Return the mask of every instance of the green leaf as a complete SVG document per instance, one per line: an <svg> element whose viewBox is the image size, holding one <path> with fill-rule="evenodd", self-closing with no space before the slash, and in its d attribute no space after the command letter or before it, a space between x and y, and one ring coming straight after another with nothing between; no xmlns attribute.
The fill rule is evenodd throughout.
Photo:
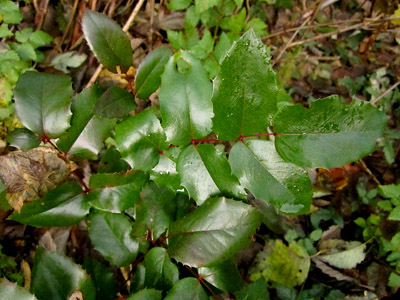
<svg viewBox="0 0 400 300"><path fill-rule="evenodd" d="M242 8L239 13L233 16L226 17L222 19L220 24L221 28L228 31L228 30L237 35L241 33L245 25L246 13L246 9Z"/></svg>
<svg viewBox="0 0 400 300"><path fill-rule="evenodd" d="M190 49L190 54L199 59L204 59L208 57L211 53L213 49L214 43L213 37L212 36L209 30L205 30L202 38L199 42Z"/></svg>
<svg viewBox="0 0 400 300"><path fill-rule="evenodd" d="M5 210L10 210L12 208L8 202L6 197L7 193L7 189L5 185L1 179L0 180L0 209Z"/></svg>
<svg viewBox="0 0 400 300"><path fill-rule="evenodd" d="M144 289L134 294L127 298L127 300L161 300L162 298L162 291L157 290L153 289Z"/></svg>
<svg viewBox="0 0 400 300"><path fill-rule="evenodd" d="M83 265L83 267L90 277L93 282L96 289L96 295L97 295L96 299L114 299L117 293L118 293L118 289L114 275L109 268L105 265L93 259L86 259Z"/></svg>
<svg viewBox="0 0 400 300"><path fill-rule="evenodd" d="M47 252L42 248L38 248L35 255L32 273L32 284L31 289L32 293L40 299L47 300L63 300L68 299L69 296L73 291L82 290L89 279L86 273L82 270L80 266L76 264L69 258L57 252Z"/></svg>
<svg viewBox="0 0 400 300"><path fill-rule="evenodd" d="M0 25L0 38L6 38L10 37L14 35L12 31L8 29L8 24L4 23Z"/></svg>
<svg viewBox="0 0 400 300"><path fill-rule="evenodd" d="M115 22L107 17L97 12L89 10L85 11L82 21L82 29L86 40L97 58L105 67L111 71L116 72L116 66L120 66L123 71L127 71L132 64L132 49L129 38Z"/></svg>
<svg viewBox="0 0 400 300"><path fill-rule="evenodd" d="M10 45L13 50L17 53L21 60L25 61L29 61L31 60L36 61L38 57L37 58L37 53L36 53L34 48L33 47L30 43L21 43L23 44L17 43L11 43Z"/></svg>
<svg viewBox="0 0 400 300"><path fill-rule="evenodd" d="M181 183L180 175L178 173L176 169L176 162L178 157L181 150L179 147L174 147L164 151L164 155L160 156L158 164L150 171L150 179L160 186L165 186L173 190L173 191L177 191L180 187Z"/></svg>
<svg viewBox="0 0 400 300"><path fill-rule="evenodd" d="M198 139L202 138L210 133L212 124L211 119L213 115L211 99L212 91L212 85L208 78L207 74L202 67L200 62L192 57L188 52L180 51L170 58L165 68L162 78L161 90L159 94L161 114L163 120L162 124L165 129L167 140L174 145L185 145L190 143L192 139Z"/></svg>
<svg viewBox="0 0 400 300"><path fill-rule="evenodd" d="M391 212L388 217L388 220L395 221L400 221L400 206L396 206Z"/></svg>
<svg viewBox="0 0 400 300"><path fill-rule="evenodd" d="M256 198L262 199L272 204L282 212L287 213L307 213L310 207L312 198L312 185L310 180L306 171L296 165L283 161L276 151L273 142L258 140L251 140L244 143L236 143L230 152L229 160L232 166L233 173L238 177L241 184L246 188L251 191Z"/></svg>
<svg viewBox="0 0 400 300"><path fill-rule="evenodd" d="M222 63L220 73L214 81L214 89L213 100L214 108L213 129L220 140L234 140L242 136L255 134L260 132L270 125L270 120L277 109L276 96L278 88L276 83L275 74L270 65L270 60L265 47L261 40L255 37L254 33L251 29L241 37L231 48Z"/></svg>
<svg viewBox="0 0 400 300"><path fill-rule="evenodd" d="M177 51L180 49L186 49L187 45L187 42L184 35L182 31L177 31L167 30L167 37L171 47L175 50Z"/></svg>
<svg viewBox="0 0 400 300"><path fill-rule="evenodd" d="M39 137L29 130L25 128L18 128L8 134L7 136L7 140L10 145L10 146L15 147L21 150L26 150L34 148L39 146L40 145L40 141Z"/></svg>
<svg viewBox="0 0 400 300"><path fill-rule="evenodd" d="M267 34L266 27L267 29L267 26L263 21L258 18L254 18L245 24L245 30L253 29L255 35L259 37Z"/></svg>
<svg viewBox="0 0 400 300"><path fill-rule="evenodd" d="M177 168L182 180L182 184L187 190L190 196L193 197L198 205L202 205L210 196L223 195L243 199L247 198L244 190L240 185L238 180L232 173L231 168L224 152L219 152L213 145L207 144L201 144L196 146L192 145L185 148L181 153L178 159Z"/></svg>
<svg viewBox="0 0 400 300"><path fill-rule="evenodd" d="M151 107L117 125L115 129L115 138L118 148L121 153L123 159L127 161L133 169L148 171L152 169L159 161L160 154L163 150L167 149L168 145L165 141L166 137L159 121L156 116L156 111L154 107Z"/></svg>
<svg viewBox="0 0 400 300"><path fill-rule="evenodd" d="M378 188L378 192L382 197L394 199L400 197L400 184L396 185L394 184L391 184L387 185L379 185Z"/></svg>
<svg viewBox="0 0 400 300"><path fill-rule="evenodd" d="M185 9L191 4L192 0L170 0L168 4L167 8L171 10L183 10Z"/></svg>
<svg viewBox="0 0 400 300"><path fill-rule="evenodd" d="M389 276L388 285L390 287L400 287L400 276L397 274L393 272L391 272Z"/></svg>
<svg viewBox="0 0 400 300"><path fill-rule="evenodd" d="M195 0L195 2L196 12L199 14L205 11L214 6L218 6L219 5L221 1L219 0Z"/></svg>
<svg viewBox="0 0 400 300"><path fill-rule="evenodd" d="M178 267L172 263L166 249L159 247L155 247L150 250L146 255L143 264L146 270L144 284L144 288L153 288L161 290L167 290L171 289L174 284L179 280L179 274Z"/></svg>
<svg viewBox="0 0 400 300"><path fill-rule="evenodd" d="M172 54L171 50L164 46L162 46L150 52L146 57L141 63L138 68L135 79L136 96L141 99L146 99L159 88L161 81L161 76L164 70L165 66Z"/></svg>
<svg viewBox="0 0 400 300"><path fill-rule="evenodd" d="M68 157L72 158L91 159L97 159L97 156L103 145L103 141L107 136L115 124L115 120L106 119L93 115L92 111L102 92L101 88L96 85L84 90L79 94L74 97L71 108L73 113L73 116L71 122L71 127L60 138L57 143L57 145L61 151L68 154Z"/></svg>
<svg viewBox="0 0 400 300"><path fill-rule="evenodd" d="M270 300L270 296L267 284L265 280L264 279L260 279L256 281L243 288L235 293L235 296L237 300Z"/></svg>
<svg viewBox="0 0 400 300"><path fill-rule="evenodd" d="M234 255L240 250L245 248L261 222L261 215L252 207L239 201L223 198L211 198L193 212L178 220L171 225L169 233L169 254L179 262L194 267L208 266L214 264L225 261Z"/></svg>
<svg viewBox="0 0 400 300"><path fill-rule="evenodd" d="M364 260L366 256L365 250L366 248L366 244L363 244L357 241L353 241L349 242L345 242L344 247L345 245L345 250L341 251L332 247L328 253L328 254L321 255L320 258L324 261L335 267L343 269L351 269Z"/></svg>
<svg viewBox="0 0 400 300"><path fill-rule="evenodd" d="M50 64L52 66L56 69L61 71L65 73L69 72L68 68L77 68L82 65L85 60L86 60L87 56L86 54L79 54L79 53L75 51L72 51L64 53L58 55L53 58Z"/></svg>
<svg viewBox="0 0 400 300"><path fill-rule="evenodd" d="M121 117L127 115L137 107L137 105L131 93L125 89L118 87L114 86L107 90L98 100L93 110L93 113L99 116L107 118Z"/></svg>
<svg viewBox="0 0 400 300"><path fill-rule="evenodd" d="M18 24L23 20L23 16L20 11L18 5L13 1L5 0L1 0L0 3L0 18L4 23L9 24Z"/></svg>
<svg viewBox="0 0 400 300"><path fill-rule="evenodd" d="M177 282L174 286L168 293L164 300L209 300L209 298L199 282L196 278L191 277L187 277Z"/></svg>
<svg viewBox="0 0 400 300"><path fill-rule="evenodd" d="M29 37L30 44L36 49L37 48L43 46L52 42L53 40L52 36L44 32L39 30L32 33Z"/></svg>
<svg viewBox="0 0 400 300"><path fill-rule="evenodd" d="M137 256L139 245L136 239L134 239L131 233L132 224L127 216L121 214L105 213L90 214L87 221L88 223L89 236L96 250L100 252L109 262L119 267L125 266L133 262Z"/></svg>
<svg viewBox="0 0 400 300"><path fill-rule="evenodd" d="M25 203L22 208L20 214L16 211L11 215L10 219L28 225L38 227L71 226L70 225L76 224L86 216L89 212L89 206L87 203L87 199L80 185L75 182L66 182L51 191L42 198L29 203Z"/></svg>
<svg viewBox="0 0 400 300"><path fill-rule="evenodd" d="M37 300L37 299L34 295L30 294L27 290L23 288L18 286L16 283L11 282L4 278L0 279L0 299L9 300Z"/></svg>
<svg viewBox="0 0 400 300"><path fill-rule="evenodd" d="M197 14L196 9L194 5L192 5L186 10L185 17L185 29L194 29L197 25L200 19L200 17L198 13Z"/></svg>
<svg viewBox="0 0 400 300"><path fill-rule="evenodd" d="M232 45L232 43L229 38L226 34L225 32L222 32L219 38L219 41L217 45L215 46L214 55L218 62L221 64Z"/></svg>
<svg viewBox="0 0 400 300"><path fill-rule="evenodd" d="M310 266L310 258L308 255L306 250L296 243L291 243L288 247L279 240L273 240L268 242L267 243L263 251L257 255L254 265L250 271L250 280L255 281L263 277L268 281L271 280L284 285L291 287L302 284L307 278Z"/></svg>
<svg viewBox="0 0 400 300"><path fill-rule="evenodd" d="M347 105L341 102L337 95L320 100L315 101L310 109L306 109L299 104L285 107L274 117L274 131L278 133L275 140L276 149L283 159L301 166L327 168L340 167L347 163L358 160L374 151L376 139L382 136L388 117L382 112L368 103L354 98L352 103Z"/></svg>
<svg viewBox="0 0 400 300"><path fill-rule="evenodd" d="M198 274L202 276L205 280L212 284L219 289L223 291L232 293L243 287L244 283L240 274L237 268L236 262L232 258L226 261L209 267L202 267L198 269Z"/></svg>
<svg viewBox="0 0 400 300"><path fill-rule="evenodd" d="M15 104L15 108L20 121L25 127L42 137L57 138L69 128L69 123L71 116L70 107L73 91L71 85L71 78L67 76L61 75L48 74L33 72L29 71L20 76L14 91Z"/></svg>
<svg viewBox="0 0 400 300"><path fill-rule="evenodd" d="M134 171L127 174L109 174L101 173L92 175L90 179L90 188L92 189L88 194L90 201L90 205L100 210L112 212L120 212L134 206L134 203L138 200L140 192L148 180L148 175L139 171Z"/></svg>
<svg viewBox="0 0 400 300"><path fill-rule="evenodd" d="M116 146L110 146L112 147L108 148L101 158L100 162L99 163L97 172L100 173L111 173L126 172L129 168L129 164L125 161L121 159L121 155L119 151L114 147Z"/></svg>
<svg viewBox="0 0 400 300"><path fill-rule="evenodd" d="M177 204L175 198L175 193L165 187L159 187L153 183L149 183L146 188L145 187L141 193L140 200L135 204L136 212L136 218L133 230L135 237L147 239L146 238L149 234L153 241L156 241L168 228L174 219Z"/></svg>

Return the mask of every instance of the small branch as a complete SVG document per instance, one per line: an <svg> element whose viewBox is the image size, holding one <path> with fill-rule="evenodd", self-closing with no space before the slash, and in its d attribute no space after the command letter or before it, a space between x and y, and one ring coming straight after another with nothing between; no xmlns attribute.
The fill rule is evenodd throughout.
<svg viewBox="0 0 400 300"><path fill-rule="evenodd" d="M86 183L84 181L81 175L75 170L74 172L73 170L73 173L78 180L80 184L81 184L84 189L84 192L87 193L91 191L92 189L88 187Z"/></svg>
<svg viewBox="0 0 400 300"><path fill-rule="evenodd" d="M135 18L142 6L144 2L144 0L139 0L135 7L130 16L125 24L122 29L124 32L128 32L128 31L132 24Z"/></svg>
<svg viewBox="0 0 400 300"><path fill-rule="evenodd" d="M273 67L280 59L285 52L289 47L294 39L297 35L299 33L300 29L297 29L294 33L290 39L285 45L284 47L279 54L277 58L273 61L272 66ZM304 26L309 21L311 17L308 17L302 24L301 26Z"/></svg>
<svg viewBox="0 0 400 300"><path fill-rule="evenodd" d="M103 69L103 65L101 64L100 63L96 70L93 74L89 81L85 87L86 88L88 88L92 86L95 82L97 78Z"/></svg>
<svg viewBox="0 0 400 300"><path fill-rule="evenodd" d="M398 81L387 90L379 96L374 100L370 102L371 105L376 106L380 100L386 96L392 91L400 85L400 81Z"/></svg>
<svg viewBox="0 0 400 300"><path fill-rule="evenodd" d="M374 174L372 172L368 167L364 161L362 160L364 159L360 159L359 161L362 167L367 173L368 175L372 177L373 181L379 185L381 185L381 184Z"/></svg>
<svg viewBox="0 0 400 300"><path fill-rule="evenodd" d="M75 14L79 3L79 0L75 0L70 18L62 36L55 49L61 51L61 49L62 45L68 34L70 28L74 19Z"/></svg>

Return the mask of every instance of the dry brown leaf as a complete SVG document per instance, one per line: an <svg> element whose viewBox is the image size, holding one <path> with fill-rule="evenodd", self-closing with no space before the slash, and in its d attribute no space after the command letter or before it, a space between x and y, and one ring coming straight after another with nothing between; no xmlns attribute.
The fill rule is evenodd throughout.
<svg viewBox="0 0 400 300"><path fill-rule="evenodd" d="M26 151L18 151L12 152L6 155L0 156L0 177L7 188L7 200L11 207L18 211L20 211L24 203L41 197L67 179L70 174L70 169L68 163L58 155L57 151L51 148L45 147L39 147Z"/></svg>

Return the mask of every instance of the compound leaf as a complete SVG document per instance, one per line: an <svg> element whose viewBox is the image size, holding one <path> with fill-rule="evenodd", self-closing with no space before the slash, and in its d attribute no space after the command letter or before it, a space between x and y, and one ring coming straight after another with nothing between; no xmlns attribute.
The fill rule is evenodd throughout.
<svg viewBox="0 0 400 300"><path fill-rule="evenodd" d="M233 172L239 179L240 183L246 188L253 193L256 198L262 199L272 204L282 212L287 213L307 213L311 204L312 194L312 185L310 180L306 171L294 164L283 161L276 151L273 142L260 140L251 140L244 143L236 143L231 150L229 160L231 164Z"/></svg>
<svg viewBox="0 0 400 300"><path fill-rule="evenodd" d="M214 81L214 89L212 101L214 107L213 130L221 140L234 140L241 136L259 133L269 125L273 115L277 109L277 101L276 97L278 89L274 72L271 67L270 60L265 47L261 40L255 37L254 32L250 30L234 43L232 47L226 55L221 65L221 69L219 74Z"/></svg>
<svg viewBox="0 0 400 300"><path fill-rule="evenodd" d="M176 208L175 192L165 187L159 187L154 183L150 183L141 193L139 201L135 204L136 212L136 218L133 231L136 237L145 238L149 234L155 242L167 229L174 219Z"/></svg>
<svg viewBox="0 0 400 300"><path fill-rule="evenodd" d="M303 166L312 168L316 167L325 168L339 167L368 155L375 150L376 139L382 136L388 117L382 112L368 103L355 98L352 103L347 105L341 102L338 96L332 96L314 102L309 110L299 104L285 107L274 117L274 131L278 133L275 140L276 150L284 160Z"/></svg>
<svg viewBox="0 0 400 300"><path fill-rule="evenodd" d="M32 273L32 292L40 299L66 300L73 291L81 290L83 291L87 285L89 279L86 273L82 270L80 266L76 264L69 258L57 252L51 252L45 251L42 247L37 249L35 256ZM85 299L94 299L85 296Z"/></svg>
<svg viewBox="0 0 400 300"><path fill-rule="evenodd" d="M136 94L138 98L142 99L146 99L154 92L159 88L161 81L161 76L164 70L165 66L172 54L171 50L164 46L162 46L150 52L146 57L141 63L138 68L135 79Z"/></svg>
<svg viewBox="0 0 400 300"><path fill-rule="evenodd" d="M132 49L129 38L115 22L104 15L94 11L88 10L84 13L82 21L82 29L86 40L97 58L105 67L111 71L116 72L116 67L120 66L123 71L127 71L132 64Z"/></svg>
<svg viewBox="0 0 400 300"><path fill-rule="evenodd" d="M219 289L223 291L232 293L240 289L244 286L244 283L235 262L232 258L224 262L207 267L202 267L198 269L198 274L202 276L207 281L212 284Z"/></svg>
<svg viewBox="0 0 400 300"><path fill-rule="evenodd" d="M101 88L95 85L82 91L81 93L74 97L72 104L72 110L73 114L71 122L71 126L58 140L57 145L61 151L67 153L69 158L92 159L96 159L98 154L102 147L102 143L112 129L116 122L115 120L94 116L92 111L102 93Z"/></svg>
<svg viewBox="0 0 400 300"><path fill-rule="evenodd" d="M111 174L101 173L92 175L89 182L91 190L88 194L90 205L100 210L112 212L120 212L134 206L134 203L138 200L140 192L148 180L148 175L139 171L134 171L127 174Z"/></svg>
<svg viewBox="0 0 400 300"><path fill-rule="evenodd" d="M180 263L194 267L208 266L214 264L225 261L242 249L250 242L250 238L261 223L261 215L252 207L239 201L223 198L211 198L193 212L178 220L170 226L169 237L169 254Z"/></svg>
<svg viewBox="0 0 400 300"><path fill-rule="evenodd" d="M93 113L99 116L107 118L121 117L127 115L137 107L137 105L131 93L125 89L118 87L114 86L107 90L98 100L94 108Z"/></svg>
<svg viewBox="0 0 400 300"><path fill-rule="evenodd" d="M199 282L196 278L191 277L187 277L177 282L173 287L168 293L164 300L208 300L209 298Z"/></svg>
<svg viewBox="0 0 400 300"><path fill-rule="evenodd" d="M73 93L70 76L61 75L47 74L30 71L21 75L14 90L15 108L20 121L27 128L41 137L57 138L69 128L71 115L70 106Z"/></svg>
<svg viewBox="0 0 400 300"><path fill-rule="evenodd" d="M146 288L153 288L161 290L169 290L179 279L179 273L178 268L171 260L165 248L157 247L153 248L147 253L143 263L146 271L145 275L144 286Z"/></svg>
<svg viewBox="0 0 400 300"><path fill-rule="evenodd" d="M7 140L11 146L18 148L20 150L26 150L38 147L40 144L40 140L38 136L36 135L31 131L25 128L18 128L8 134L7 136Z"/></svg>
<svg viewBox="0 0 400 300"><path fill-rule="evenodd" d="M28 225L38 227L69 226L77 223L85 217L89 212L90 205L88 205L86 196L82 190L81 186L75 182L66 182L52 190L41 199L34 200L33 202L25 203L22 208L20 214L16 211L11 215L10 219Z"/></svg>
<svg viewBox="0 0 400 300"><path fill-rule="evenodd" d="M212 93L212 85L207 74L198 60L194 58L186 51L180 51L170 58L165 68L162 78L161 90L159 94L161 115L163 120L162 124L165 129L167 140L174 145L184 145L189 144L192 139L198 139L202 138L210 133L212 124L211 119L213 115L211 99Z"/></svg>
<svg viewBox="0 0 400 300"><path fill-rule="evenodd" d="M89 215L88 220L88 229L90 238L96 250L100 252L109 262L119 267L125 266L133 262L138 254L139 244L132 236L131 231L132 224L127 216L120 214L106 213L102 213L97 213Z"/></svg>
<svg viewBox="0 0 400 300"><path fill-rule="evenodd" d="M164 132L156 115L154 108L149 108L134 116L129 118L116 126L116 131L115 138L118 148L121 153L123 159L129 163L132 168L139 170L149 171L158 163L160 155L160 151L167 149L168 145L165 141L166 138Z"/></svg>
<svg viewBox="0 0 400 300"><path fill-rule="evenodd" d="M232 171L224 152L218 152L216 148L209 144L202 144L197 146L191 145L186 147L181 153L178 159L177 168L182 180L182 184L187 190L190 196L194 198L197 204L200 205L209 198L220 194L236 198L242 199L246 197L246 193L240 185L238 180L232 173Z"/></svg>

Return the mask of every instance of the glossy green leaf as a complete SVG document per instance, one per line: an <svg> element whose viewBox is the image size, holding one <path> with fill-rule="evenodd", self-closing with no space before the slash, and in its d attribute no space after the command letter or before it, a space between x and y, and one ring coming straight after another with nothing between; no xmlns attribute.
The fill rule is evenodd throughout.
<svg viewBox="0 0 400 300"><path fill-rule="evenodd" d="M100 62L108 69L111 71L116 72L116 66L120 66L123 71L127 71L132 64L132 49L129 38L122 30L119 25L109 18L97 12L89 10L85 11L82 21L82 29L85 37L91 49Z"/></svg>
<svg viewBox="0 0 400 300"><path fill-rule="evenodd" d="M134 206L134 203L138 200L140 192L148 180L148 175L139 171L134 171L127 174L109 174L101 173L92 175L90 179L90 188L92 189L88 194L90 201L90 205L100 210L112 212L120 212Z"/></svg>
<svg viewBox="0 0 400 300"><path fill-rule="evenodd" d="M252 207L239 201L223 198L211 198L193 212L178 220L171 225L169 233L169 254L180 263L194 267L208 266L214 264L225 261L242 249L250 242L250 238L261 223L261 215Z"/></svg>
<svg viewBox="0 0 400 300"><path fill-rule="evenodd" d="M39 137L29 130L25 128L18 128L8 134L7 136L7 140L10 145L10 146L15 147L21 150L26 150L34 148L39 146L40 145L40 141Z"/></svg>
<svg viewBox="0 0 400 300"><path fill-rule="evenodd" d="M270 240L265 246L263 250L257 256L253 266L250 270L250 280L255 281L263 277L267 281L271 280L278 283L291 287L302 284L307 278L310 266L310 258L305 249L296 243L291 243L288 247L281 240Z"/></svg>
<svg viewBox="0 0 400 300"><path fill-rule="evenodd" d="M121 214L105 213L90 214L87 221L88 223L89 236L96 250L100 252L108 261L118 267L125 266L133 262L137 256L139 245L136 239L135 240L131 234L132 223L127 216Z"/></svg>
<svg viewBox="0 0 400 300"><path fill-rule="evenodd" d="M174 286L168 293L164 300L209 300L207 294L197 279L192 277L187 277L177 282Z"/></svg>
<svg viewBox="0 0 400 300"><path fill-rule="evenodd" d="M127 298L127 300L161 300L162 298L162 291L153 289L144 289L134 294Z"/></svg>
<svg viewBox="0 0 400 300"><path fill-rule="evenodd" d="M182 180L182 184L187 190L190 196L194 198L197 204L200 205L206 200L212 196L221 195L242 199L246 199L246 194L244 190L240 185L238 180L232 173L231 168L224 152L219 152L213 145L207 144L196 145L198 146L191 145L185 148L181 153L178 159L177 168Z"/></svg>
<svg viewBox="0 0 400 300"><path fill-rule="evenodd" d="M158 119L157 120L155 108L151 107L117 125L115 129L115 139L119 150L124 160L125 160L130 164L133 169L140 170L149 171L158 163L160 155L160 151L167 149L168 145L165 141L166 137Z"/></svg>
<svg viewBox="0 0 400 300"><path fill-rule="evenodd" d="M27 128L42 137L57 138L69 128L71 115L70 109L71 99L73 92L70 77L62 75L47 74L30 71L20 76L14 91L15 104L15 108L20 121Z"/></svg>
<svg viewBox="0 0 400 300"><path fill-rule="evenodd" d="M89 212L90 207L87 202L87 198L79 184L75 182L66 182L51 191L42 198L29 203L25 203L22 208L20 214L16 211L11 215L10 219L28 225L38 227L71 226L70 225L76 224L86 216Z"/></svg>
<svg viewBox="0 0 400 300"><path fill-rule="evenodd" d="M99 116L107 118L121 117L127 115L137 107L137 105L131 93L125 89L118 87L114 86L107 90L98 100L94 108L93 113Z"/></svg>
<svg viewBox="0 0 400 300"><path fill-rule="evenodd" d="M34 295L30 294L27 290L23 288L18 286L16 283L11 282L4 278L0 279L0 299L9 300L37 300L37 299Z"/></svg>
<svg viewBox="0 0 400 300"><path fill-rule="evenodd" d="M147 253L143 263L146 271L145 275L144 286L146 288L153 288L161 290L169 290L179 279L179 274L178 267L172 263L166 249L159 247L153 248Z"/></svg>
<svg viewBox="0 0 400 300"><path fill-rule="evenodd" d="M327 168L340 167L347 163L358 160L374 151L376 139L382 136L388 117L382 112L368 103L355 98L352 103L347 105L341 102L337 95L313 102L312 106L309 110L299 104L283 108L274 118L274 131L280 134L276 138L275 142L277 151L283 159L301 166Z"/></svg>
<svg viewBox="0 0 400 300"><path fill-rule="evenodd" d="M238 41L236 41L223 60L220 73L214 81L214 88L213 101L215 117L213 119L213 129L220 140L234 140L241 136L255 134L260 132L270 125L272 115L277 111L277 101L276 97L278 89L274 72L271 67L267 50L261 40L255 37L254 33L251 29L243 35Z"/></svg>
<svg viewBox="0 0 400 300"><path fill-rule="evenodd" d="M239 179L240 183L252 193L256 197L264 200L272 204L283 213L307 213L310 207L312 198L312 185L310 180L306 171L294 164L283 161L276 151L273 142L260 140L251 140L244 143L236 143L230 152L229 160L231 164L233 172Z"/></svg>
<svg viewBox="0 0 400 300"><path fill-rule="evenodd" d="M181 151L180 147L174 147L164 151L164 155L160 156L158 164L150 171L150 179L160 186L165 186L175 191L176 191L180 188L181 180L179 175L176 169L176 162Z"/></svg>
<svg viewBox="0 0 400 300"><path fill-rule="evenodd" d="M109 268L105 265L93 259L85 259L83 267L90 277L96 289L96 299L100 300L113 299L117 296L118 290L117 284L113 274Z"/></svg>
<svg viewBox="0 0 400 300"><path fill-rule="evenodd" d="M115 146L111 146L111 147L107 149L101 158L100 162L99 163L97 172L100 173L111 173L126 172L129 168L129 164L121 158L121 154L120 153L116 148Z"/></svg>
<svg viewBox="0 0 400 300"><path fill-rule="evenodd" d="M50 252L46 251L42 248L38 248L36 252L33 266L31 290L33 294L42 300L63 300L68 299L69 296L73 291L82 290L88 280L87 274L82 270L80 266L76 264L69 258L57 252ZM89 300L89 298L84 297Z"/></svg>
<svg viewBox="0 0 400 300"><path fill-rule="evenodd" d="M202 138L210 133L212 124L211 119L213 115L211 99L212 91L212 85L205 70L202 67L200 62L194 58L186 51L180 51L170 58L166 66L162 78L161 90L159 94L161 114L163 120L162 125L165 129L166 135L169 142L175 145L184 145L189 144L192 139L198 139Z"/></svg>
<svg viewBox="0 0 400 300"><path fill-rule="evenodd" d="M68 157L72 158L91 159L96 159L99 152L103 145L103 140L105 139L116 122L115 120L107 119L96 116L94 116L92 112L94 107L102 93L101 87L95 85L84 90L79 94L75 96L72 103L72 108L73 116L71 120L71 127L60 138L57 143L57 145L61 151L68 154Z"/></svg>
<svg viewBox="0 0 400 300"><path fill-rule="evenodd" d="M202 267L198 269L198 274L202 276L206 281L212 284L219 289L223 291L232 293L242 288L244 283L240 274L237 267L236 263L232 258L224 262L207 267Z"/></svg>
<svg viewBox="0 0 400 300"><path fill-rule="evenodd" d="M159 187L154 183L149 183L149 185L141 191L140 200L135 204L136 212L136 218L133 230L135 237L146 239L147 235L155 242L167 229L174 219L176 207L175 193L166 187Z"/></svg>
<svg viewBox="0 0 400 300"><path fill-rule="evenodd" d="M0 1L0 14L2 18L2 21L7 24L18 24L23 20L23 16L19 10L19 8L17 4L13 1L7 0L4 0Z"/></svg>
<svg viewBox="0 0 400 300"><path fill-rule="evenodd" d="M135 79L136 96L141 99L146 99L159 88L161 81L161 76L164 70L165 66L172 54L171 50L164 46L162 46L150 52L138 67Z"/></svg>

